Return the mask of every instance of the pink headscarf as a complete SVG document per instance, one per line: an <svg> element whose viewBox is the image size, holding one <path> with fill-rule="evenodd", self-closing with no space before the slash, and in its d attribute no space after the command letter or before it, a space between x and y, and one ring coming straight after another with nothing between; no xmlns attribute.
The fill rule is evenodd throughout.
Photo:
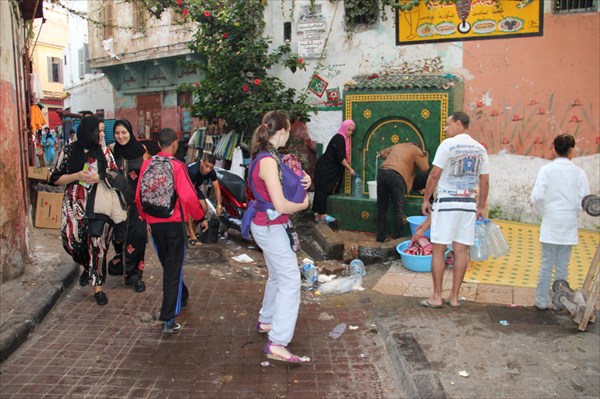
<svg viewBox="0 0 600 399"><path fill-rule="evenodd" d="M338 130L338 134L340 134L344 137L346 145L345 147L346 153L346 158L347 162L350 162L350 158L351 148L350 138L347 134L347 131L350 126L355 126L355 123L351 120L344 120L341 125L340 129Z"/></svg>

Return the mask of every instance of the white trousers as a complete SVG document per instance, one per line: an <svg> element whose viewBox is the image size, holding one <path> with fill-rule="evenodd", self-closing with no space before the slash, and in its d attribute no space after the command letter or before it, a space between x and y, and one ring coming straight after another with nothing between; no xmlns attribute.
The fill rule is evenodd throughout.
<svg viewBox="0 0 600 399"><path fill-rule="evenodd" d="M252 223L251 230L254 240L262 250L268 270L268 279L266 285L261 309L259 313L259 322L272 324L272 328L269 332L269 338L273 343L287 346L292 339L294 332L299 310L300 300L301 278L296 254L291 248L289 238L283 225L279 224L267 226L259 226Z"/></svg>

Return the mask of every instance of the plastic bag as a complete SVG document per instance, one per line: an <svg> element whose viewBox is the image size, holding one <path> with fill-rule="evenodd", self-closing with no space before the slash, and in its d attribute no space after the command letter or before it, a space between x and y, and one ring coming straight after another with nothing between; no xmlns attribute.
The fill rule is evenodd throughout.
<svg viewBox="0 0 600 399"><path fill-rule="evenodd" d="M317 291L317 293L322 294L340 294L355 290L361 291L365 289L362 286L362 277L359 273L354 275L335 279L331 281L321 285Z"/></svg>

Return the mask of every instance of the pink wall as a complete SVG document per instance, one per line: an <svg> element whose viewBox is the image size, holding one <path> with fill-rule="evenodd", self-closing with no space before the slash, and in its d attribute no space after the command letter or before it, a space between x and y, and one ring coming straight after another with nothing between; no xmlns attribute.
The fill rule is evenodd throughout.
<svg viewBox="0 0 600 399"><path fill-rule="evenodd" d="M464 108L472 117L471 131L478 140L486 145L490 153L497 153L504 149L512 153L550 158L552 139L561 132L575 135L581 155L597 154L600 149L600 42L599 13L588 14L557 16L550 14L544 14L544 36L539 37L473 41L464 43L464 68L472 75L472 79L466 78Z"/></svg>

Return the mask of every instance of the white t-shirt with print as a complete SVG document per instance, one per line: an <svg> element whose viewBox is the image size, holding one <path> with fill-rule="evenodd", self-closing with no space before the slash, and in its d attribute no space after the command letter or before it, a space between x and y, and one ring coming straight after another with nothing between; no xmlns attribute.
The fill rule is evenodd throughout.
<svg viewBox="0 0 600 399"><path fill-rule="evenodd" d="M489 174L489 164L487 151L482 145L467 134L459 134L454 137L446 139L441 143L437 150L433 161L433 165L443 169L438 185L438 198L449 197L469 197L474 198L475 196L480 174Z"/></svg>

